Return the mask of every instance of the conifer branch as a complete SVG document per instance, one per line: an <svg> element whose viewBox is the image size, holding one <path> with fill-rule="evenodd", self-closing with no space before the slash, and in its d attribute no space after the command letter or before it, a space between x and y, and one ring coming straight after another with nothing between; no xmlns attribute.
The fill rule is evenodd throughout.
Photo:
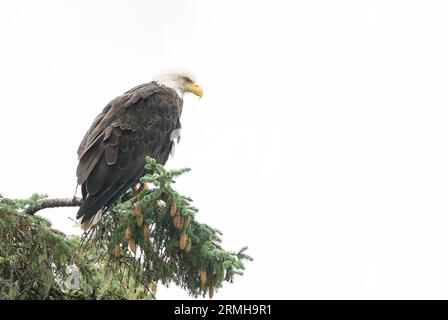
<svg viewBox="0 0 448 320"><path fill-rule="evenodd" d="M8 199L0 195L0 299L155 299L158 285L176 284L194 297L208 294L210 298L225 283L232 283L237 276L243 273L246 261L253 260L246 253L246 246L237 252L225 250L221 245L222 232L195 219L199 210L193 206L193 200L177 192L173 187L174 180L190 169L167 170L150 157L146 159L146 173L139 181L148 185L137 194L129 191L112 205L103 209L94 225L80 237L68 236L52 228L49 220L34 214L43 208L74 207L81 205L81 198L49 198L44 194L34 194L28 199ZM80 282L75 286L71 281L76 278Z"/></svg>
<svg viewBox="0 0 448 320"><path fill-rule="evenodd" d="M30 206L25 209L24 209L23 213L30 215L34 215L35 213L39 211L47 208L66 207L73 207L80 206L82 202L81 198L77 197L72 197L74 198L62 198L44 199L40 200L37 204L33 205Z"/></svg>

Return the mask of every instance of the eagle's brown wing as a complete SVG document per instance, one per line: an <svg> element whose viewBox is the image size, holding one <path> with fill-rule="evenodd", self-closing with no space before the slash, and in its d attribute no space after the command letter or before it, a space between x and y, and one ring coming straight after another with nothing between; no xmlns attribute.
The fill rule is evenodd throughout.
<svg viewBox="0 0 448 320"><path fill-rule="evenodd" d="M82 190L83 202L77 214L77 219L82 218L81 223L88 221L102 208L111 204L135 184L144 173L144 159L147 154L162 164L166 162L172 147L171 134L173 130L180 129L180 116L182 109L182 101L174 90L151 83L136 87L111 101L97 117L83 139L78 149L79 164L77 170L77 178Z"/></svg>

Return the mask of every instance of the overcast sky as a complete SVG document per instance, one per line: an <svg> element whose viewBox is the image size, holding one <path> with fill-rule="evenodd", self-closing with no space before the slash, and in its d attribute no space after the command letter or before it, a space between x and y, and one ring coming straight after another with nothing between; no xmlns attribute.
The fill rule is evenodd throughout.
<svg viewBox="0 0 448 320"><path fill-rule="evenodd" d="M177 189L193 198L200 209L197 219L224 231L224 247L233 251L247 244L255 260L247 265L245 275L215 293L217 299L406 298L448 298L448 41L448 5L446 1L131 1L41 1L0 1L0 54L1 126L0 193L7 197L27 197L36 192L46 193L51 197L72 197L75 188L76 152L79 143L94 118L110 100L134 86L147 81L164 69L180 68L192 71L205 92L202 100L187 95L184 102L182 141L167 164L169 168L191 167L193 171L177 180ZM75 207L41 212L65 233L80 233L69 219L75 217ZM172 285L158 290L158 299L188 298L186 293Z"/></svg>

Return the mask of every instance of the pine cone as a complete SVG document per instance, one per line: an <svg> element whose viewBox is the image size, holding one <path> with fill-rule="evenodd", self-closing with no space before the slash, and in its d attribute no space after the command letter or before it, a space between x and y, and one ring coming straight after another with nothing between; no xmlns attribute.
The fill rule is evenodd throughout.
<svg viewBox="0 0 448 320"><path fill-rule="evenodd" d="M141 208L139 204L138 203L134 203L133 208L134 206L134 210L135 216L137 216L142 215L141 210Z"/></svg>
<svg viewBox="0 0 448 320"><path fill-rule="evenodd" d="M177 210L177 206L175 202L174 201L171 205L170 212L170 217L173 218L176 214Z"/></svg>
<svg viewBox="0 0 448 320"><path fill-rule="evenodd" d="M214 285L214 277L209 275L207 278L207 283L209 287L213 287Z"/></svg>
<svg viewBox="0 0 448 320"><path fill-rule="evenodd" d="M131 240L132 236L132 228L130 224L127 227L126 231L125 232L125 239L129 242Z"/></svg>
<svg viewBox="0 0 448 320"><path fill-rule="evenodd" d="M191 249L192 243L191 239L188 237L184 251L187 253L189 253Z"/></svg>
<svg viewBox="0 0 448 320"><path fill-rule="evenodd" d="M185 216L183 220L183 228L185 229L189 226L190 222L190 218L189 216Z"/></svg>
<svg viewBox="0 0 448 320"><path fill-rule="evenodd" d="M184 250L186 246L187 238L188 240L188 235L186 233L182 233L180 237L179 246L180 250Z"/></svg>
<svg viewBox="0 0 448 320"><path fill-rule="evenodd" d="M136 253L136 249L137 247L136 242L132 239L129 240L129 245L131 250L134 254Z"/></svg>
<svg viewBox="0 0 448 320"><path fill-rule="evenodd" d="M184 216L180 215L178 229L181 230L183 226L184 220Z"/></svg>
<svg viewBox="0 0 448 320"><path fill-rule="evenodd" d="M210 286L209 288L208 295L209 293L209 298L212 299L214 294L214 287Z"/></svg>
<svg viewBox="0 0 448 320"><path fill-rule="evenodd" d="M151 234L151 232L148 225L146 223L143 227L144 233L144 239L147 240L148 240Z"/></svg>
<svg viewBox="0 0 448 320"><path fill-rule="evenodd" d="M141 206L139 204L135 203L134 206L134 211L136 219L137 224L140 228L143 224L143 216L141 212Z"/></svg>
<svg viewBox="0 0 448 320"><path fill-rule="evenodd" d="M143 216L141 215L137 216L136 217L136 221L138 226L141 227L143 224Z"/></svg>
<svg viewBox="0 0 448 320"><path fill-rule="evenodd" d="M207 276L206 271L202 270L201 272L200 270L200 287L203 289L207 281Z"/></svg>
<svg viewBox="0 0 448 320"><path fill-rule="evenodd" d="M177 229L181 229L182 227L182 222L183 224L182 218L178 213L174 216L173 221L174 227Z"/></svg>

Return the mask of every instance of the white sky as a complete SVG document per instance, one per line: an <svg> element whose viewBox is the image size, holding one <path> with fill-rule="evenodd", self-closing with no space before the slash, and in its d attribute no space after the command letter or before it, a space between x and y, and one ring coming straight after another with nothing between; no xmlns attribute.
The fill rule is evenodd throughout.
<svg viewBox="0 0 448 320"><path fill-rule="evenodd" d="M197 219L223 230L225 248L235 250L247 244L255 262L248 263L245 275L217 292L217 299L405 298L448 298L448 108L448 3L443 1L62 1L1 1L0 6L0 49L1 126L0 192L6 197L27 197L34 192L48 193L50 197L71 197L75 190L76 148L93 119L111 99L138 84L148 81L163 69L179 67L193 71L205 92L204 98L186 97L184 106L182 140L167 167L192 167L192 172L177 181L178 190L194 198L196 206L201 208ZM54 222L55 227L68 233L79 232L67 217L75 217L76 209L48 210L43 214ZM173 285L169 289L159 288L158 299L189 297Z"/></svg>

